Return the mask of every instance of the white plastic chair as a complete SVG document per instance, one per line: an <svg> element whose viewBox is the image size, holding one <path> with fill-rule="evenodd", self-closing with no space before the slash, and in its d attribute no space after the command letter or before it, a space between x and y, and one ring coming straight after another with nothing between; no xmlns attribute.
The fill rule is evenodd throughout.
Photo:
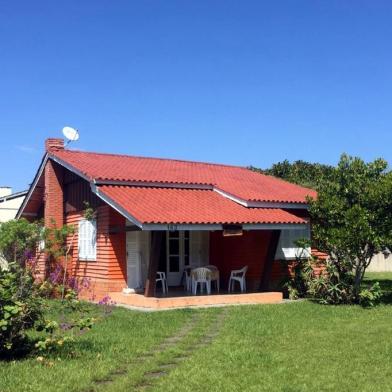
<svg viewBox="0 0 392 392"><path fill-rule="evenodd" d="M190 272L190 267L185 267L184 270L184 278L183 276L184 282L184 289L189 292L191 291L191 284L192 286Z"/></svg>
<svg viewBox="0 0 392 392"><path fill-rule="evenodd" d="M220 274L218 268L214 265L208 265L204 267L207 268L211 271L210 280L211 278L211 285L214 280L216 284L217 293L218 292L219 294L220 290Z"/></svg>
<svg viewBox="0 0 392 392"><path fill-rule="evenodd" d="M161 282L162 288L163 295L168 293L168 287L167 283L166 276L165 272L162 272L158 271L157 274L156 283Z"/></svg>
<svg viewBox="0 0 392 392"><path fill-rule="evenodd" d="M205 284L208 296L211 292L211 271L207 268L201 267L195 269L191 271L192 283L192 289L193 295L196 295L198 286L198 284L200 284L200 288L202 294Z"/></svg>
<svg viewBox="0 0 392 392"><path fill-rule="evenodd" d="M241 291L242 293L246 291L246 280L245 276L248 269L248 266L246 266L239 270L232 270L230 276L228 288L228 292L231 292L233 289L234 283L237 282L240 284Z"/></svg>

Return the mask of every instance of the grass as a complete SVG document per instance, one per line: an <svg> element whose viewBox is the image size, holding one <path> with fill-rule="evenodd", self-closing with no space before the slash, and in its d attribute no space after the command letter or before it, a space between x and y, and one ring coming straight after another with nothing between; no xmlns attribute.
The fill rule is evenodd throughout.
<svg viewBox="0 0 392 392"><path fill-rule="evenodd" d="M245 306L146 313L141 313L118 308L108 317L79 339L71 358L53 356L49 359L54 364L48 367L48 362L40 363L33 357L17 362L0 362L0 391L125 391L130 390L173 391L291 391L388 391L392 382L392 306L388 302L392 288L392 274L373 274L367 274L366 284L378 279L385 293L384 304L374 309L364 309L358 306L323 306L307 301L277 305ZM164 340L180 334L182 338L165 346L160 346ZM171 366L169 370L162 371L164 364ZM223 323L218 322L220 317L224 317Z"/></svg>

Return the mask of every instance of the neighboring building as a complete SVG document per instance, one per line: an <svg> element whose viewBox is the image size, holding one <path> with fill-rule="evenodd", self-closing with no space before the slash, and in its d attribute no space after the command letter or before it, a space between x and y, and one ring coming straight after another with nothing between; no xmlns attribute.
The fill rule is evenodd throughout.
<svg viewBox="0 0 392 392"><path fill-rule="evenodd" d="M12 193L12 188L8 187L0 187L0 223L8 221L14 219L28 191L23 191L15 193Z"/></svg>
<svg viewBox="0 0 392 392"><path fill-rule="evenodd" d="M381 252L377 254L376 254L371 261L369 267L367 268L367 272L392 272L392 256L391 254L387 255L385 255Z"/></svg>
<svg viewBox="0 0 392 392"><path fill-rule="evenodd" d="M306 200L306 195L315 196L315 191L240 167L205 163L66 150L62 139L47 139L46 152L26 198L18 213L18 217L25 217L31 220L43 218L47 226L69 224L76 225L78 230L71 249L71 274L78 278L90 278L97 296L115 292L120 293L125 288L145 291L145 296L155 296L155 270L166 272L169 286L181 286L184 268L214 264L219 269L221 286L226 287L231 270L249 266L246 278L249 291L266 291L287 273L288 266L278 260L293 260L297 251L293 242L297 238L309 237L310 231ZM96 218L88 220L84 217L85 201L96 211ZM40 267L42 275L47 270L45 262L41 260Z"/></svg>

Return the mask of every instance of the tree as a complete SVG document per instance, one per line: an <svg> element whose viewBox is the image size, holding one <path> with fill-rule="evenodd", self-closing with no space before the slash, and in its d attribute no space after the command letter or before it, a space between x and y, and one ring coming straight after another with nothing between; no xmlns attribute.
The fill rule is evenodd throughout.
<svg viewBox="0 0 392 392"><path fill-rule="evenodd" d="M18 262L22 264L22 267L28 253L34 253L41 233L42 227L39 223L30 223L24 218L17 220L13 220L0 224L0 252L7 262Z"/></svg>
<svg viewBox="0 0 392 392"><path fill-rule="evenodd" d="M302 186L312 188L317 190L320 184L331 179L334 168L333 166L317 163L311 163L300 160L291 163L287 160L273 164L270 169L262 170L251 166L250 169L264 174L271 175Z"/></svg>
<svg viewBox="0 0 392 392"><path fill-rule="evenodd" d="M0 269L0 358L18 353L20 354L27 349L28 345L27 338L27 332L35 327L36 323L43 320L43 305L40 296L39 288L34 282L33 271L29 268L23 268L17 263L10 263L8 269Z"/></svg>
<svg viewBox="0 0 392 392"><path fill-rule="evenodd" d="M318 189L318 196L316 200L309 199L313 238L316 247L330 256L330 262L339 277L345 276L351 285L350 302L359 302L361 284L366 270L373 256L377 253L392 249L392 172L387 170L387 162L381 158L367 164L361 159L343 154L337 167L332 170L330 178L326 181L320 182Z"/></svg>

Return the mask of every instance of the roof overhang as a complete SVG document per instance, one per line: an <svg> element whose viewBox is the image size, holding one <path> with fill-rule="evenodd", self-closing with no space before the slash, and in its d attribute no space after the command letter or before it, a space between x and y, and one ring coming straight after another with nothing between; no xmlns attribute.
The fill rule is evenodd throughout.
<svg viewBox="0 0 392 392"><path fill-rule="evenodd" d="M45 168L46 163L48 159L48 154L46 153L42 159L41 163L36 173L33 181L28 191L26 196L17 213L15 217L17 219L21 218L23 216L35 216L35 214L31 213L24 213L26 206L30 200L33 193L40 179Z"/></svg>
<svg viewBox="0 0 392 392"><path fill-rule="evenodd" d="M224 230L225 225L219 224L214 225L214 224L153 224L145 224L140 227L141 230L150 231L174 231L178 230L197 231L217 231ZM310 226L307 222L303 224L251 224L237 225L242 227L242 230L303 230Z"/></svg>
<svg viewBox="0 0 392 392"><path fill-rule="evenodd" d="M13 193L6 196L4 196L0 197L0 203L5 202L22 197L25 197L27 195L28 191L21 191L19 192Z"/></svg>
<svg viewBox="0 0 392 392"><path fill-rule="evenodd" d="M206 231L223 230L227 225L234 224L244 230L299 230L307 228L309 224L307 220L280 209L247 208L218 195L211 190L179 189L166 189L146 188L118 185L101 185L91 184L91 190L102 200L123 216L133 225L140 230L157 231L191 230ZM197 194L194 199L190 196Z"/></svg>

